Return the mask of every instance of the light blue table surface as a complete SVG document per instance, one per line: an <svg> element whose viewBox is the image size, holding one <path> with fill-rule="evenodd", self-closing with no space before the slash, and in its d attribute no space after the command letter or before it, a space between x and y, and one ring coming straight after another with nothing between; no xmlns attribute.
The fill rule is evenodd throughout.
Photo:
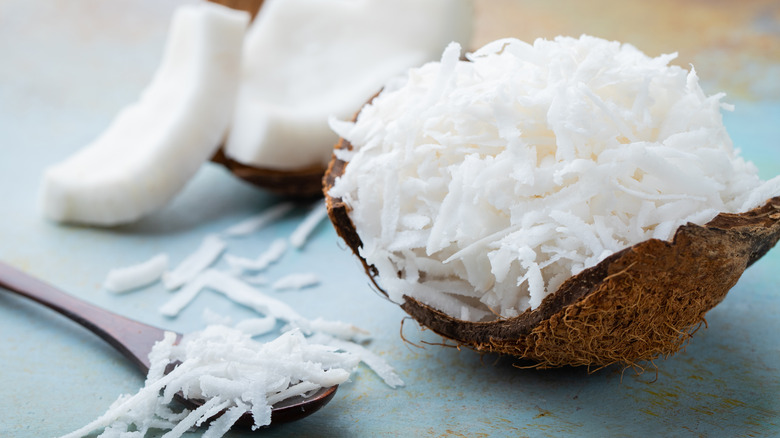
<svg viewBox="0 0 780 438"><path fill-rule="evenodd" d="M775 249L748 270L723 303L707 314L708 327L699 331L685 350L641 374L614 366L589 374L586 369L532 370L514 368L512 359L436 346L418 348L401 340L403 312L373 292L355 258L345 249L328 222L322 222L303 251L292 251L267 274L273 278L292 272L314 271L322 278L320 286L300 291L269 292L294 305L305 316L345 320L369 330L374 337L369 347L394 365L407 386L392 390L362 365L326 408L302 421L254 433L233 431L228 436L424 436L428 437L529 436L780 436L780 249ZM166 251L175 263L195 248L206 234L221 230L281 200L246 185L216 166L206 165L169 207L133 225L108 230L62 226L42 220L35 200L43 167L61 160L96 136L123 105L134 100L157 66L174 2L140 1L45 1L0 0L0 259L101 307L155 325L185 332L202 328L204 308L239 320L256 314L211 293L204 293L176 319L164 318L156 310L170 295L160 285L123 295L112 295L100 287L109 268L132 264ZM85 329L36 304L0 291L0 437L46 437L63 435L98 417L121 393L135 393L144 379L123 357ZM737 110L724 116L733 140L767 179L780 173L780 101L731 99ZM231 254L256 256L275 238L289 235L305 213L304 205L288 218L246 239L228 241ZM403 326L404 337L415 343L441 341L409 320Z"/></svg>

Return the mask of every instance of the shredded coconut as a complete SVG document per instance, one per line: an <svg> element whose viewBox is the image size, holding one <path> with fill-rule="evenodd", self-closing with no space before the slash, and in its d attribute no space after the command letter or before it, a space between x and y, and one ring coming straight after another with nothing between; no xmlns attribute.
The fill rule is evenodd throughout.
<svg viewBox="0 0 780 438"><path fill-rule="evenodd" d="M258 231L279 220L294 208L295 204L291 202L284 202L270 207L263 211L232 226L221 233L225 236L236 237L245 236Z"/></svg>
<svg viewBox="0 0 780 438"><path fill-rule="evenodd" d="M361 361L393 388L404 384L389 364L360 344L370 339L367 332L351 324L321 318L307 319L284 302L268 295L250 284L270 284L260 273L284 256L289 240L302 246L323 217L324 206L317 204L289 238L277 239L255 260L225 254L227 244L216 235L207 236L196 251L187 257L172 271L165 274L166 287L175 290L169 300L159 308L160 314L174 318L205 289L220 293L236 303L250 308L264 316L240 321L234 325L231 317L218 314L209 309L203 310L203 319L209 325L203 333L185 336L181 345L175 345L175 335L171 333L150 352L151 365L144 387L135 395L123 395L98 419L65 437L79 437L103 428L102 437L142 437L152 430L168 430L165 437L177 437L194 428L208 424L203 437L222 437L245 412L252 412L257 426L269 423L272 404L343 382ZM223 236L245 236L287 213L292 205L285 202L222 232ZM298 289L318 284L319 280L315 274L292 274L279 279L271 287L277 289ZM112 288L117 290L128 282L150 277L149 268L130 268L127 272L110 275ZM168 404L179 390L188 397L200 397L207 401L195 410L174 411ZM285 335L264 346L248 338L282 331ZM229 272L212 268L221 258L229 265ZM182 363L166 375L166 366L175 360ZM194 352L190 346L187 342L199 345ZM276 345L284 351L280 354L271 345ZM157 279L166 268L158 268ZM246 351L263 350L248 356ZM259 360L258 355L272 356ZM217 420L208 420L219 413Z"/></svg>
<svg viewBox="0 0 780 438"><path fill-rule="evenodd" d="M209 278L208 274L209 270L199 273L182 287L174 293L172 297L157 310L163 315L170 317L176 316L197 297L201 290L207 286Z"/></svg>
<svg viewBox="0 0 780 438"><path fill-rule="evenodd" d="M171 271L167 272L163 275L163 282L166 288L170 290L178 288L194 278L198 274L216 262L226 248L226 243L216 235L208 235L203 240L200 246Z"/></svg>
<svg viewBox="0 0 780 438"><path fill-rule="evenodd" d="M110 269L103 284L106 290L116 293L120 293L133 290L147 286L154 283L159 280L168 268L168 254L159 254L141 263L126 267Z"/></svg>
<svg viewBox="0 0 780 438"><path fill-rule="evenodd" d="M313 273L293 273L285 276L275 281L272 285L272 289L280 291L283 290L299 290L305 288L314 286L320 283L319 277Z"/></svg>
<svg viewBox="0 0 780 438"><path fill-rule="evenodd" d="M308 342L300 331L290 331L267 343L260 343L240 330L220 325L210 325L202 331L186 335L175 346L176 336L168 332L163 341L157 342L150 355L152 365L144 387L134 395L122 395L100 418L62 438L82 437L96 430L104 429L104 436L145 436L150 429L170 430L165 437L177 438L194 426L199 426L222 411L227 412L211 424L203 436L221 437L245 412L251 412L254 420L253 429L270 424L272 404L345 382L358 365L360 358L348 352L337 352L339 348ZM204 404L192 411L173 412L168 406L174 395L180 392L187 398L205 400ZM164 373L166 365L179 362L169 374Z"/></svg>
<svg viewBox="0 0 780 438"><path fill-rule="evenodd" d="M222 294L235 303L245 306L259 313L288 323L289 327L302 329L306 334L321 332L345 339L358 338L365 335L365 331L352 325L338 321L327 321L320 319L311 320L302 316L288 304L265 293L242 280L224 272L213 269L207 269L198 275L184 287L175 293L173 297L160 307L160 313L169 317L174 317L196 297L198 293L204 289L208 289Z"/></svg>
<svg viewBox="0 0 780 438"><path fill-rule="evenodd" d="M265 286L270 283L270 279L266 276L262 274L255 274L253 275L243 275L239 278L247 283L252 285L259 286Z"/></svg>
<svg viewBox="0 0 780 438"><path fill-rule="evenodd" d="M302 249L317 226L320 223L327 217L327 208L324 202L319 202L313 206L310 211L304 219L293 232L290 236L289 239L292 246L298 249Z"/></svg>
<svg viewBox="0 0 780 438"><path fill-rule="evenodd" d="M205 308L202 313L202 318L204 322L208 325L218 325L233 326L233 318L228 315L224 315L216 312L209 308Z"/></svg>
<svg viewBox="0 0 780 438"><path fill-rule="evenodd" d="M389 387L394 388L406 385L392 367L384 359L357 343L335 338L326 334L318 333L311 337L310 341L327 345L338 348L339 350L353 354L357 357L381 378Z"/></svg>
<svg viewBox="0 0 780 438"><path fill-rule="evenodd" d="M225 254L224 258L229 265L241 273L245 271L262 271L268 268L271 264L275 263L281 259L287 249L287 243L285 239L277 239L271 244L267 250L255 259L251 259L239 257L229 254Z"/></svg>
<svg viewBox="0 0 780 438"><path fill-rule="evenodd" d="M235 328L251 335L252 336L257 336L269 333L275 329L277 321L275 317L269 316L261 318L253 318L242 320L235 325Z"/></svg>
<svg viewBox="0 0 780 438"><path fill-rule="evenodd" d="M391 84L360 113L356 123L334 122L332 128L351 143L355 150L338 155L350 161L343 176L337 180L329 195L344 199L362 243L361 256L378 270L382 284L392 300L401 303L404 295L412 296L453 316L475 321L515 316L537 305L571 276L630 245L650 238L669 239L678 227L688 222L704 224L720 212L742 212L780 192L780 177L762 184L752 163L746 162L734 149L720 117L722 93L707 97L702 91L695 71L668 65L676 54L649 57L630 45L586 36L535 41L532 45L513 39L496 40L459 61L461 47L451 43L439 61L410 70L405 81Z"/></svg>

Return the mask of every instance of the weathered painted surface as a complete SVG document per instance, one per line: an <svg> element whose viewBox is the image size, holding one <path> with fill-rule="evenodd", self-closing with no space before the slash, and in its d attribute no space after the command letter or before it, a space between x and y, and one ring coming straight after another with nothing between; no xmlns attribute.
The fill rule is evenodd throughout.
<svg viewBox="0 0 780 438"><path fill-rule="evenodd" d="M402 326L403 312L373 292L355 259L342 247L328 223L321 225L303 252L291 252L267 274L273 279L291 272L314 270L323 279L319 287L279 294L306 315L346 320L370 330L375 338L369 346L393 364L408 385L391 391L364 367L340 389L332 403L309 419L264 432L264 436L551 436L692 436L777 436L780 432L780 251L776 249L750 268L723 303L707 315L708 328L701 328L685 351L646 367L646 373L612 368L589 373L584 368L541 371L513 367L513 360L431 345L420 348L404 342L399 332L416 345L441 340L408 321ZM164 250L175 262L195 248L206 233L218 231L279 200L236 181L220 169L208 165L169 208L135 225L108 230L57 226L41 219L35 201L42 168L67 156L101 131L119 108L134 99L147 82L158 62L173 2L76 0L65 2L2 0L0 4L0 258L94 303L141 320L180 331L202 328L204 308L239 319L254 315L214 294L204 293L176 319L166 319L155 312L169 294L158 286L116 297L99 287L108 268L134 263ZM478 0L476 44L510 34L525 39L584 33L631 42L651 55L679 50L681 66L693 61L709 93L726 89L737 110L723 116L736 145L757 164L764 179L780 173L780 8L775 1L606 2ZM0 292L0 437L57 436L78 428L100 415L120 393L134 392L144 381L135 369L97 338L61 317L21 299ZM230 252L247 256L257 255L275 238L288 235L306 211L301 209L283 221L244 240L230 240ZM236 431L232 437L252 435Z"/></svg>

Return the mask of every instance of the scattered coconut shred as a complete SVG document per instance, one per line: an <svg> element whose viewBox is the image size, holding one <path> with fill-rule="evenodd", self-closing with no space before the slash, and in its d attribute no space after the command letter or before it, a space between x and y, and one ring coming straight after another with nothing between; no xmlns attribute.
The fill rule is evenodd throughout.
<svg viewBox="0 0 780 438"><path fill-rule="evenodd" d="M229 237L236 237L245 236L258 231L262 229L283 217L295 207L295 204L291 202L282 202L263 211L226 229L222 234Z"/></svg>
<svg viewBox="0 0 780 438"><path fill-rule="evenodd" d="M240 274L248 271L253 272L261 272L268 268L271 264L278 262L287 250L287 239L276 239L269 247L266 251L256 258L252 259L226 254L225 259L234 270Z"/></svg>
<svg viewBox="0 0 780 438"><path fill-rule="evenodd" d="M170 332L155 345L149 357L151 364L144 386L137 394L120 396L102 416L78 430L64 436L68 438L82 437L102 428L101 437L142 437L152 430L167 430L165 438L175 438L195 427L210 424L203 437L221 437L246 412L250 412L254 420L253 429L270 424L272 406L281 401L309 394L345 382L362 362L393 389L404 384L393 368L383 359L359 343L368 340L367 332L351 324L319 318L307 319L289 305L253 286L244 274L264 271L284 256L289 242L299 249L304 247L316 227L324 218L324 202L314 204L289 237L274 240L258 258L250 259L227 254L228 243L220 237L244 237L279 220L294 207L294 203L280 203L217 234L207 235L196 249L167 273L168 254L160 254L136 265L110 270L103 285L111 292L122 292L141 288L161 279L165 289L173 291L171 298L158 309L163 316L175 317L204 290L213 290L235 303L256 311L264 317L244 319L234 324L230 318L207 310L203 316L208 325L204 330L185 335L176 344L176 335ZM309 273L293 273L279 278L270 288L274 290L300 289L318 284L320 279ZM178 391L188 398L199 398L207 401L195 410L173 410L170 403ZM253 340L254 336L267 335L277 330L277 321L285 322L280 336L266 344ZM224 271L213 267L225 259L230 269ZM171 372L164 373L170 363L179 363Z"/></svg>
<svg viewBox="0 0 780 438"><path fill-rule="evenodd" d="M271 287L275 290L297 290L314 286L320 283L319 277L313 273L294 273L283 277L274 282Z"/></svg>
<svg viewBox="0 0 780 438"><path fill-rule="evenodd" d="M159 254L145 261L134 265L125 267L112 269L109 271L103 284L106 289L114 293L121 293L133 290L147 286L161 279L168 268L168 254Z"/></svg>
<svg viewBox="0 0 780 438"><path fill-rule="evenodd" d="M172 290L179 288L195 278L198 274L216 262L225 250L228 245L216 235L208 235L203 240L201 244L196 251L189 255L172 270L163 274L162 281L167 289Z"/></svg>
<svg viewBox="0 0 780 438"><path fill-rule="evenodd" d="M723 93L708 97L701 91L695 71L667 65L677 54L649 58L631 45L586 36L535 41L533 45L512 39L496 40L460 61L460 46L451 43L439 61L411 70L405 78L388 84L380 95L363 108L355 123L332 120L330 126L354 148L336 150L337 157L349 163L328 194L345 202L362 244L360 256L377 268L382 286L392 300L401 303L406 294L462 320L483 321L514 316L536 307L565 280L625 247L652 238L668 240L679 226L689 222L704 224L721 212L744 212L780 192L780 177L762 184L753 165L737 154L722 122L720 109L732 109L721 101Z"/></svg>

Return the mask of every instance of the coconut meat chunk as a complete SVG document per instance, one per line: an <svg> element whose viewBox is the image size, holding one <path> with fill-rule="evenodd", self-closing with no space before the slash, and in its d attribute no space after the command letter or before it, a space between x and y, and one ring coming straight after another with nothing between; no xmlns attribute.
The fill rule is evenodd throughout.
<svg viewBox="0 0 780 438"><path fill-rule="evenodd" d="M233 121L225 149L227 157L247 165L282 170L292 170L315 166L325 167L337 138L328 127L328 116L348 117L377 92L386 80L410 67L435 59L450 41L469 42L471 36L472 0L343 0L324 2L316 0L267 0L249 30L244 51L242 77Z"/></svg>
<svg viewBox="0 0 780 438"><path fill-rule="evenodd" d="M122 109L107 128L93 141L62 162L48 168L44 173L40 196L40 202L44 215L53 221L108 226L132 222L166 205L194 175L203 163L211 157L222 141L232 117L241 63L241 50L249 19L247 13L211 3L203 3L179 7L174 13L162 61L152 80L136 102Z"/></svg>

